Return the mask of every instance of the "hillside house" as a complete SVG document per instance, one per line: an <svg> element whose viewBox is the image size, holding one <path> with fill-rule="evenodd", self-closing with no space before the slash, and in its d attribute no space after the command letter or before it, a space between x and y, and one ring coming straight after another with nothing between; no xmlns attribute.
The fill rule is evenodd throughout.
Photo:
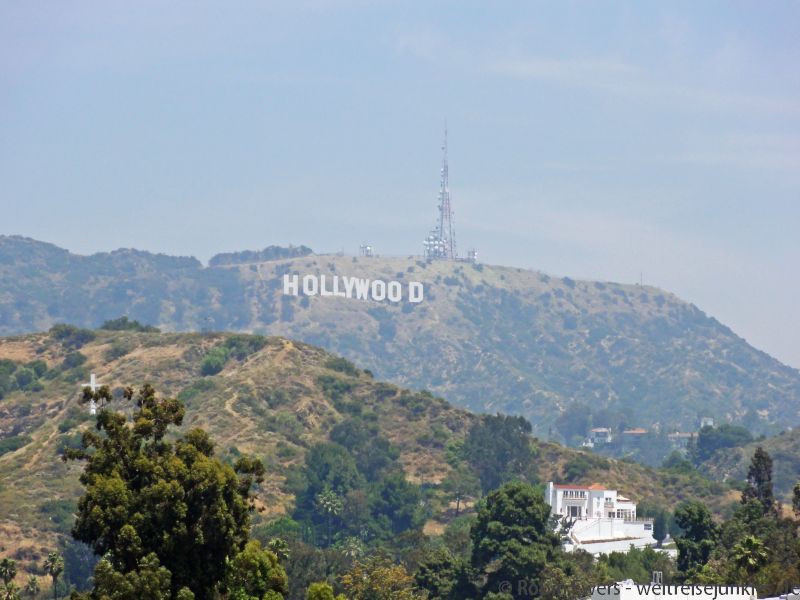
<svg viewBox="0 0 800 600"><path fill-rule="evenodd" d="M549 481L545 494L545 500L551 508L551 514L568 519L571 525L567 534L569 540L564 547L569 550L581 548L595 555L615 551L627 551L631 545L638 547L653 546L656 542L653 536L653 519L640 519L637 515L637 504L628 498L599 484L594 484L587 486L556 484Z"/></svg>
<svg viewBox="0 0 800 600"><path fill-rule="evenodd" d="M695 436L697 434L690 432L675 432L673 433L669 433L667 437L671 444L673 448L679 450L686 449L691 441Z"/></svg>
<svg viewBox="0 0 800 600"><path fill-rule="evenodd" d="M590 429L589 435L583 444L584 447L593 448L597 446L602 446L611 443L613 440L613 434L611 428L599 427Z"/></svg>

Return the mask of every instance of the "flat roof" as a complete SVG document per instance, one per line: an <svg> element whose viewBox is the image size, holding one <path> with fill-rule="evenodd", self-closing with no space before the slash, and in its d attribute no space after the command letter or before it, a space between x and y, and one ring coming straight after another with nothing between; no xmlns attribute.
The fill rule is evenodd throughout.
<svg viewBox="0 0 800 600"><path fill-rule="evenodd" d="M605 491L610 491L602 485L598 483L594 483L588 486L582 485L556 484L553 486L558 489L573 489L582 490Z"/></svg>

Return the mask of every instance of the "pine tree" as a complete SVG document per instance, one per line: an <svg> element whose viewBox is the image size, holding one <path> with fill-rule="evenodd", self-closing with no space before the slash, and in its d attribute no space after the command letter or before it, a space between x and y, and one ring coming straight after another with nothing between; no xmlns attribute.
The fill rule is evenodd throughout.
<svg viewBox="0 0 800 600"><path fill-rule="evenodd" d="M772 474L773 462L769 454L760 446L756 450L751 461L748 471L746 489L742 492L741 503L746 504L752 501L757 501L762 505L764 514L776 512L776 504L773 489Z"/></svg>

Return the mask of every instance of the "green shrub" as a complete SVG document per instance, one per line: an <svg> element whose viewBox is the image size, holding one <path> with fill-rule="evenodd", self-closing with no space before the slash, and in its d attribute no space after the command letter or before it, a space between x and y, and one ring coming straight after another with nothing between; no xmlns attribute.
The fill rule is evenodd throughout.
<svg viewBox="0 0 800 600"><path fill-rule="evenodd" d="M158 328L148 325L144 325L136 320L131 320L126 316L119 317L121 318L106 321L101 325L99 329L113 331L125 331L148 332L160 332Z"/></svg>
<svg viewBox="0 0 800 600"><path fill-rule="evenodd" d="M242 334L238 335L234 335L225 340L223 346L228 352L228 356L238 360L243 360L252 354L262 349L267 343L267 338L260 335L253 335Z"/></svg>
<svg viewBox="0 0 800 600"><path fill-rule="evenodd" d="M224 367L228 357L228 352L227 348L221 347L215 347L208 351L201 364L201 374L205 376L215 375L221 371Z"/></svg>
<svg viewBox="0 0 800 600"><path fill-rule="evenodd" d="M79 352L75 351L76 352L71 352L66 355L61 365L61 369L65 371L68 370L73 369L80 366L87 361L87 357Z"/></svg>
<svg viewBox="0 0 800 600"><path fill-rule="evenodd" d="M327 375L322 375L317 378L317 383L320 387L324 396L334 401L339 400L346 394L350 393L354 389L354 384L335 376L325 374Z"/></svg>
<svg viewBox="0 0 800 600"><path fill-rule="evenodd" d="M66 324L55 324L49 331L49 335L54 339L58 341L65 347L73 349L77 349L94 340L96 335L93 331Z"/></svg>
<svg viewBox="0 0 800 600"><path fill-rule="evenodd" d="M69 532L72 524L77 507L73 500L48 500L41 505L39 509L41 513L47 516L49 521L53 523L57 531L64 533Z"/></svg>
<svg viewBox="0 0 800 600"><path fill-rule="evenodd" d="M77 432L72 434L63 434L59 436L56 449L56 453L60 456L64 455L65 451L68 449L77 449L81 448L82 442L82 433Z"/></svg>
<svg viewBox="0 0 800 600"><path fill-rule="evenodd" d="M358 375L358 370L353 363L342 357L334 356L327 359L324 365L325 368L343 373L354 377Z"/></svg>
<svg viewBox="0 0 800 600"><path fill-rule="evenodd" d="M19 436L14 436L0 440L0 456L6 453L15 451L23 447L32 441L31 437L27 435L17 435Z"/></svg>
<svg viewBox="0 0 800 600"><path fill-rule="evenodd" d="M135 349L136 343L132 340L115 340L104 353L104 359L108 362L116 360L126 355Z"/></svg>
<svg viewBox="0 0 800 600"><path fill-rule="evenodd" d="M177 398L188 407L190 407L190 403L195 397L204 392L212 390L215 386L214 381L207 379L198 379L178 393Z"/></svg>
<svg viewBox="0 0 800 600"><path fill-rule="evenodd" d="M26 367L34 371L37 378L42 376L48 371L47 364L43 360L40 359L29 362Z"/></svg>
<svg viewBox="0 0 800 600"><path fill-rule="evenodd" d="M14 379L17 387L21 389L24 389L36 380L36 373L31 369L25 367L21 367L17 369L14 375Z"/></svg>

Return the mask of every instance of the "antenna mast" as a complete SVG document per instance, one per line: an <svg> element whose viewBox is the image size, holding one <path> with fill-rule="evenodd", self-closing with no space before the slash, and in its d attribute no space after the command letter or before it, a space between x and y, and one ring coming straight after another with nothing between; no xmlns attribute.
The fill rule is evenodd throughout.
<svg viewBox="0 0 800 600"><path fill-rule="evenodd" d="M451 201L449 186L449 170L447 153L448 149L447 128L445 124L444 140L442 147L442 162L440 178L440 187L437 206L439 213L436 227L430 233L424 242L425 257L432 260L457 260L457 253Z"/></svg>

